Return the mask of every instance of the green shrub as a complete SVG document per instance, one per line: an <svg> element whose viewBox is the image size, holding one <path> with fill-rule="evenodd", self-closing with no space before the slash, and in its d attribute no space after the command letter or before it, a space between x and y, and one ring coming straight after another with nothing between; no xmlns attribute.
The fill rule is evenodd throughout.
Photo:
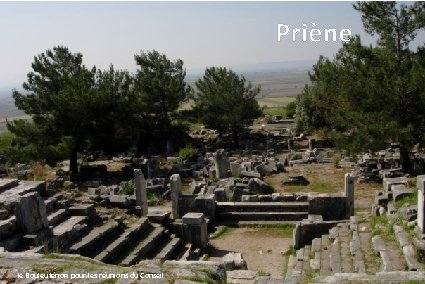
<svg viewBox="0 0 425 284"><path fill-rule="evenodd" d="M119 194L122 195L132 195L134 194L134 190L135 188L133 180L128 180L130 181L125 181L121 182L120 187Z"/></svg>
<svg viewBox="0 0 425 284"><path fill-rule="evenodd" d="M185 160L194 161L195 161L198 156L199 151L190 144L187 144L185 147L180 149L179 151L178 158L179 162L184 162Z"/></svg>

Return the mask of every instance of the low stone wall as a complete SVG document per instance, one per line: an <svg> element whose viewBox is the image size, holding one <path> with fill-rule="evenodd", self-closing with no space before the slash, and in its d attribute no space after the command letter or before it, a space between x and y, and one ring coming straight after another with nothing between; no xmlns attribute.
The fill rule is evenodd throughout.
<svg viewBox="0 0 425 284"><path fill-rule="evenodd" d="M347 199L344 195L338 194L309 194L308 200L309 204L309 209L308 213L315 215L322 215L323 221L338 220L349 219L349 211L346 205L347 203Z"/></svg>
<svg viewBox="0 0 425 284"><path fill-rule="evenodd" d="M183 195L179 196L178 202L179 210L179 218L182 218L186 214L190 212L197 212L202 213L211 221L215 221L215 208L216 204L215 199L215 194L207 194L205 195Z"/></svg>
<svg viewBox="0 0 425 284"><path fill-rule="evenodd" d="M335 221L306 221L299 222L293 232L293 236L294 246L295 249L299 249L307 245L311 245L313 239L321 237L323 235L328 233L330 228L334 227L339 223L341 223L341 220Z"/></svg>

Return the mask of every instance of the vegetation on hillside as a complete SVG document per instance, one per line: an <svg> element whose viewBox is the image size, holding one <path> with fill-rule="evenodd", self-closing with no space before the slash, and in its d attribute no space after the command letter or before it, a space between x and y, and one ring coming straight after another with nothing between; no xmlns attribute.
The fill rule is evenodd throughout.
<svg viewBox="0 0 425 284"><path fill-rule="evenodd" d="M261 87L254 87L249 83L247 83L245 78L226 68L220 68L212 67L206 69L204 76L196 82L196 86L199 91L194 99L195 105L195 112L199 114L200 119L207 127L215 129L221 134L228 133L232 135L235 145L238 145L239 137L244 128L251 124L253 120L261 115L261 110L256 99Z"/></svg>
<svg viewBox="0 0 425 284"><path fill-rule="evenodd" d="M220 127L220 131L230 131L235 138L252 118L258 117L261 113L255 98L259 88L253 88L244 78L225 68L207 68L205 77L197 82L201 90L196 97L196 110L202 109L201 118L192 110L181 110L180 106L193 96L193 91L185 81L186 74L182 59L172 61L155 50L136 54L135 59L138 69L134 75L125 70L115 70L112 64L108 70L99 70L95 67L87 68L83 63L82 53L73 53L66 47L58 46L34 57L32 69L23 85L24 92L12 91L16 106L30 116L31 120L18 119L7 123L9 133L2 136L1 147L9 163L26 162L39 160L52 164L67 157L70 161L70 169L73 174L78 173L78 154L86 150L101 150L108 155L135 149L140 153L164 153L168 141L174 142L176 149L183 147L188 141L188 121L195 124L199 120L214 128ZM212 117L221 124L214 124L205 117ZM215 97L207 107L206 101ZM207 85L213 88L207 91ZM213 81L205 81L215 77Z"/></svg>
<svg viewBox="0 0 425 284"><path fill-rule="evenodd" d="M425 144L425 117L423 113L425 106L425 45L421 42L417 48L413 48L413 41L419 31L425 29L425 5L421 2L406 5L393 2L359 2L353 7L362 14L362 21L366 32L377 37L376 45L365 46L358 35L351 38L350 42L344 44L333 59L320 57L310 75L312 86L306 86L304 90L297 98L296 118L298 130L323 130L336 141L338 146L352 152L364 150L375 150L384 148L388 142L397 141L408 147L418 143Z"/></svg>

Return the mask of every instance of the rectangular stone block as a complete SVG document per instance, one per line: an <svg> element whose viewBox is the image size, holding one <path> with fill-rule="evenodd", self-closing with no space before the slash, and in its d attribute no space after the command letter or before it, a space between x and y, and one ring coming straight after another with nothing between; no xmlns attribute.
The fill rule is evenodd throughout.
<svg viewBox="0 0 425 284"><path fill-rule="evenodd" d="M418 198L418 207L417 224L419 229L422 234L425 234L425 217L424 219L425 211L424 213L425 207L425 175L419 175L421 176L417 176Z"/></svg>
<svg viewBox="0 0 425 284"><path fill-rule="evenodd" d="M203 213L191 212L186 214L182 217L183 223L183 224L194 225L200 225L202 222L204 217Z"/></svg>

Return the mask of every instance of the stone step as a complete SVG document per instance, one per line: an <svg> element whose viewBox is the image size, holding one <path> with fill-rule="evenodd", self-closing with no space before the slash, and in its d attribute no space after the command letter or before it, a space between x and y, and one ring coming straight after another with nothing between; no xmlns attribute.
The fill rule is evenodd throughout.
<svg viewBox="0 0 425 284"><path fill-rule="evenodd" d="M0 179L0 191L4 191L14 187L18 186L19 182L19 180L17 179L11 179L4 178Z"/></svg>
<svg viewBox="0 0 425 284"><path fill-rule="evenodd" d="M54 227L53 228L53 235L59 239L57 240L65 240L63 239L72 240L77 238L81 235L80 234L79 232L81 228L80 227L85 225L86 220L87 222L87 217L85 216L71 216L70 218L65 220L64 222L60 223Z"/></svg>
<svg viewBox="0 0 425 284"><path fill-rule="evenodd" d="M341 259L340 250L339 245L340 247L340 242L338 238L337 238L331 243L330 252L330 269L332 273L333 274L337 273L341 273L342 268L341 263Z"/></svg>
<svg viewBox="0 0 425 284"><path fill-rule="evenodd" d="M350 252L351 231L349 228L350 224L346 223L341 223L343 224L338 224L338 238L340 242L340 250L341 268L341 272L344 273L350 273L353 271L352 266L352 260Z"/></svg>
<svg viewBox="0 0 425 284"><path fill-rule="evenodd" d="M286 275L283 283L292 284L298 283L300 279L300 276L294 276L294 268L297 261L295 256L294 255L290 255L288 259Z"/></svg>
<svg viewBox="0 0 425 284"><path fill-rule="evenodd" d="M131 248L133 242L140 237L144 232L148 230L149 223L147 218L142 217L140 221L132 225L126 230L116 239L104 249L104 250L94 257L95 259L100 261L109 263L114 262L119 258L119 256L127 251Z"/></svg>
<svg viewBox="0 0 425 284"><path fill-rule="evenodd" d="M352 239L350 242L350 252L353 257L353 272L358 273L366 273L366 269L365 266L363 253L361 249L361 243L359 235L357 231L353 231Z"/></svg>
<svg viewBox="0 0 425 284"><path fill-rule="evenodd" d="M69 215L67 209L57 209L56 211L52 211L52 213L47 216L49 226L54 226L59 223L63 222L68 216Z"/></svg>
<svg viewBox="0 0 425 284"><path fill-rule="evenodd" d="M16 217L14 216L11 217L5 220L1 220L0 223L0 240L2 240L14 235L16 230Z"/></svg>
<svg viewBox="0 0 425 284"><path fill-rule="evenodd" d="M310 270L311 246L307 245L304 247L304 251L302 265L302 278L304 278L308 270Z"/></svg>
<svg viewBox="0 0 425 284"><path fill-rule="evenodd" d="M22 196L29 193L36 192L40 194L41 193L45 192L46 184L44 181L19 181L19 184L4 191L0 194L0 204L9 204L9 206L18 202L20 196Z"/></svg>
<svg viewBox="0 0 425 284"><path fill-rule="evenodd" d="M391 242L386 242L381 236L377 235L372 237L372 241L373 247L376 253L380 256L381 262L381 272L398 271L404 271L405 265L404 261L401 256L398 248L395 244Z"/></svg>
<svg viewBox="0 0 425 284"><path fill-rule="evenodd" d="M269 212L308 212L308 208L309 204L308 202L217 202L216 209L216 213L235 212L260 212L264 211Z"/></svg>
<svg viewBox="0 0 425 284"><path fill-rule="evenodd" d="M322 250L321 255L321 260L320 273L319 271L320 276L328 276L332 274L332 272L330 268L330 250Z"/></svg>
<svg viewBox="0 0 425 284"><path fill-rule="evenodd" d="M78 242L71 246L70 253L80 254L84 256L90 256L90 253L96 249L98 243L102 242L102 239L107 238L110 240L113 240L113 235L117 233L120 229L120 225L116 221L112 221L104 224L102 226L93 228L89 233Z"/></svg>
<svg viewBox="0 0 425 284"><path fill-rule="evenodd" d="M300 221L304 219L308 218L308 212L227 212L223 213L216 213L218 220L228 221L232 220L239 221Z"/></svg>
<svg viewBox="0 0 425 284"><path fill-rule="evenodd" d="M403 255L407 265L409 271L422 271L424 266L420 263L419 263L415 255L415 251L409 236L408 235L403 229L401 226L394 225L394 231L400 247L402 248Z"/></svg>
<svg viewBox="0 0 425 284"><path fill-rule="evenodd" d="M137 263L140 259L146 258L148 255L155 247L160 241L163 236L165 229L164 227L156 227L149 235L138 244L135 248L121 263L122 265L127 266L133 265Z"/></svg>
<svg viewBox="0 0 425 284"><path fill-rule="evenodd" d="M168 242L156 256L155 259L159 259L162 262L166 260L168 260L175 255L177 251L183 244L183 243L182 239L171 236L171 237L168 241Z"/></svg>

